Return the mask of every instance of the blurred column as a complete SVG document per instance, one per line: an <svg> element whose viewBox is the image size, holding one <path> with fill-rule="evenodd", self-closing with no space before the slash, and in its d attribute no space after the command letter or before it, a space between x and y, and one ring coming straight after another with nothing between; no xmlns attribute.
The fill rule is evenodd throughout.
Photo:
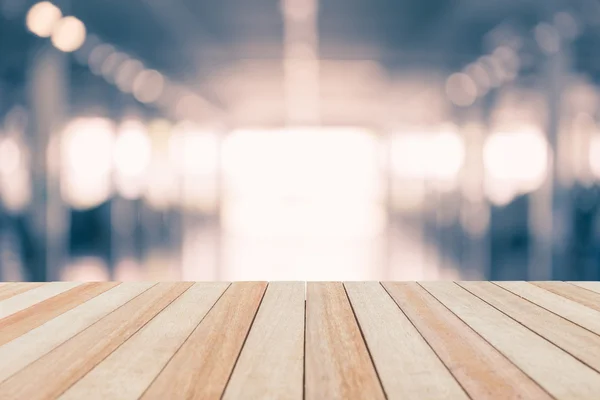
<svg viewBox="0 0 600 400"><path fill-rule="evenodd" d="M67 57L46 43L43 48L32 56L28 79L28 92L30 107L33 113L32 134L32 170L33 192L32 221L36 247L37 258L31 267L31 279L35 281L58 280L66 246L65 236L68 214L61 199L58 169L60 157L59 146L50 146L52 137L58 134L64 123L65 109L67 103L66 92L68 83L67 69Z"/></svg>
<svg viewBox="0 0 600 400"><path fill-rule="evenodd" d="M288 124L318 124L320 119L320 112L319 99L320 95L319 82L318 29L317 25L318 5L318 0L282 0L282 9L284 17L284 86L287 120Z"/></svg>
<svg viewBox="0 0 600 400"><path fill-rule="evenodd" d="M464 251L461 265L463 269L462 279L484 280L490 277L490 233L489 229L490 207L485 198L484 187L484 177L483 146L487 127L482 123L473 123L464 127L464 134L466 145L466 152L465 169L463 175L463 190L464 198L461 211L461 223L468 238L465 242ZM485 120L482 114L479 119ZM485 108L481 104L481 112Z"/></svg>
<svg viewBox="0 0 600 400"><path fill-rule="evenodd" d="M562 95L571 67L571 53L563 41L556 51L548 54L542 69L542 85L545 89L547 102L547 120L546 127L547 137L552 156L548 160L548 176L543 186L531 196L530 217L530 225L534 240L532 248L529 271L527 279L532 280L568 279L568 266L564 264L564 253L561 249L565 239L562 234L564 228L569 222L569 205L568 192L559 185L559 171L560 165L557 161L557 153L562 150L559 147L559 134L562 112Z"/></svg>

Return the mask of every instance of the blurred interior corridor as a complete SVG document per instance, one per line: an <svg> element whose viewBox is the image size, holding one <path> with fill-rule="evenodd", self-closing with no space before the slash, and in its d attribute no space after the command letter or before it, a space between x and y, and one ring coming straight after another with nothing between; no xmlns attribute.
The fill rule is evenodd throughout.
<svg viewBox="0 0 600 400"><path fill-rule="evenodd" d="M0 0L0 281L121 280L600 280L600 55L600 3L594 0L455 0L320 0L127 1L107 0L62 0L42 1Z"/></svg>

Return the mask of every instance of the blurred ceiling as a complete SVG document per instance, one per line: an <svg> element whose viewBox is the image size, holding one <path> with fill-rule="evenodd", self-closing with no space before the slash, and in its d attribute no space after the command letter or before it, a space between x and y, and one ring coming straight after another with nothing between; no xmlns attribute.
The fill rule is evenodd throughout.
<svg viewBox="0 0 600 400"><path fill-rule="evenodd" d="M375 0L321 0L319 4L319 52L322 59L373 60L389 71L432 66L449 70L458 69L489 50L489 32L498 28L531 36L531 30L539 21L550 20L557 11L569 11L592 26L579 38L574 47L578 68L595 73L600 69L600 58L594 55L600 44L600 3L595 0ZM205 84L210 78L246 59L273 61L281 59L283 47L283 24L279 0L140 0L134 1L112 0L56 0L56 4L63 10L80 18L91 33L141 59L149 66L165 73L172 78L204 92L214 90ZM26 12L35 0L0 0L3 15L0 19L0 79L9 82L23 82L25 66L30 53L27 49L39 45L40 40L27 32L23 23Z"/></svg>

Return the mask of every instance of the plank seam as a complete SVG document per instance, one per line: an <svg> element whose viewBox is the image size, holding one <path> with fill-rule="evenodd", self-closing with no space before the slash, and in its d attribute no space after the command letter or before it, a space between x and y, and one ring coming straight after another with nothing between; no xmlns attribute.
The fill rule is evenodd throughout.
<svg viewBox="0 0 600 400"><path fill-rule="evenodd" d="M600 293L597 292L586 287L577 285L569 281L561 281L575 287L579 289L582 289L589 292L596 294L600 294Z"/></svg>
<svg viewBox="0 0 600 400"><path fill-rule="evenodd" d="M55 295L47 299L43 300L17 312L0 319L0 323L1 322L9 318L17 317L20 323L23 319L20 317L24 314L30 311L32 308L41 306L45 303L54 299L59 296L65 295L74 296L68 292L80 289L89 283L83 283L83 284L70 289L64 292ZM53 320L74 309L115 288L119 286L122 283L117 283L115 286L106 288L104 291L95 294L84 302L76 304L71 308L64 310L60 313L47 320L43 321L42 323L31 328L26 332L21 334L5 343L1 343L0 346L18 338L19 337ZM96 283L111 283L109 282L88 282L93 284Z"/></svg>
<svg viewBox="0 0 600 400"><path fill-rule="evenodd" d="M226 382L223 388L223 390L219 398L223 400L223 398L228 386L234 371L236 367L242 352L244 349L247 340L259 311L270 284L271 283L267 282L267 286L263 292L257 308L250 324L247 331L244 339L232 367Z"/></svg>
<svg viewBox="0 0 600 400"><path fill-rule="evenodd" d="M600 373L597 369L588 364L567 350L538 333L524 324L509 315L505 312L495 306L479 296L458 284L457 285L476 297L508 317L522 326L535 334L541 338L575 359L594 371ZM515 295L511 292L508 292L512 295ZM569 323L572 321L565 320Z"/></svg>
<svg viewBox="0 0 600 400"><path fill-rule="evenodd" d="M198 327L227 291L232 284L230 282L224 291L221 294L198 323L190 332L183 341L176 351L174 351L167 361L156 375L149 383L142 393L140 394L139 398L141 399L156 380L162 373L174 357L180 350L187 341L191 335L195 332ZM190 288L194 286L193 284Z"/></svg>
<svg viewBox="0 0 600 400"><path fill-rule="evenodd" d="M547 393L550 397L555 399L557 398L550 393L536 380L528 374L521 368L516 364L503 352L495 346L488 340L476 330L457 314L452 311L448 306L434 295L418 282L416 283L425 290L430 295L451 313L464 323L467 327L486 342L493 348L503 357L517 369L520 371L539 387L543 391ZM452 282L465 291L467 290L458 285L456 281ZM468 290L467 292L471 294Z"/></svg>
<svg viewBox="0 0 600 400"><path fill-rule="evenodd" d="M467 391L456 377L449 368L439 356L435 350L419 330L414 323L410 318L404 311L400 305L399 305L385 286L382 282L379 282L388 296L390 297L393 302L407 319L409 322L431 350L435 356L449 373L463 391L468 398L472 400L472 398ZM440 300L433 298L438 301Z"/></svg>
<svg viewBox="0 0 600 400"><path fill-rule="evenodd" d="M0 380L0 384L11 378L15 375L19 373L23 370L47 355L64 345L71 340L88 329L89 329L104 318L115 312L128 303L138 297L159 283L155 283L155 284L145 289L137 295L133 297L128 301L122 304L107 314L97 320L84 329L78 332L73 336L69 338L38 358L34 360L17 371L12 374L8 376L3 380ZM88 303L86 302L79 305L78 307L82 305ZM108 291L113 289L113 288Z"/></svg>
<svg viewBox="0 0 600 400"><path fill-rule="evenodd" d="M99 365L107 358L116 351L123 345L132 337L135 335L149 323L158 315L161 313L170 305L190 289L194 285L192 285L189 287L162 308L151 318L147 322L143 324L136 330L125 340L121 343L111 352L104 357L85 374L62 391L62 392L56 396L59 397L63 394L83 378L90 372ZM95 323L91 325L82 332L92 327L106 317L125 305L137 298L137 296L125 303L121 306L105 316ZM156 286L157 285L153 285L148 290ZM147 291L143 291L140 295L146 292ZM68 341L62 344L61 346L68 342ZM78 335L82 333L80 332ZM70 340L74 338L68 339Z"/></svg>
<svg viewBox="0 0 600 400"><path fill-rule="evenodd" d="M304 324L303 347L303 375L302 392L303 390L302 399L306 400L306 337L307 337L306 333L307 323L306 325L307 309L307 283L305 280L304 285L304 290L305 294L304 299Z"/></svg>
<svg viewBox="0 0 600 400"><path fill-rule="evenodd" d="M361 336L362 340L364 344L372 364L374 370L383 393L385 399L389 399L385 388L383 384L378 370L376 366L370 349L365 337L361 326L357 316L354 309L352 302L347 292L346 288L345 283L342 283L342 287L343 287L346 298L350 307Z"/></svg>
<svg viewBox="0 0 600 400"><path fill-rule="evenodd" d="M489 281L491 283L515 296L516 296L549 312L561 318L570 323L582 328L595 335L600 336L598 333L594 332L587 328L555 312L520 295L496 283ZM586 307L586 306L572 300L565 298L561 296L560 297L570 301L581 306ZM544 290L546 290L537 286L533 286ZM559 296L555 293L547 291L548 292ZM530 282L525 282L528 283Z"/></svg>
<svg viewBox="0 0 600 400"><path fill-rule="evenodd" d="M564 294L560 292L560 288L558 288L556 292L548 288L544 287L538 285L538 282L532 281L530 283L542 289L559 296L577 303L585 307L598 311L600 311L582 302L573 299L568 296L568 294ZM579 286L570 283L565 281L549 281L552 283L557 282L564 283L568 285L584 291L584 293L586 292L597 295L600 295L599 293L595 292ZM544 282L539 282L542 283Z"/></svg>

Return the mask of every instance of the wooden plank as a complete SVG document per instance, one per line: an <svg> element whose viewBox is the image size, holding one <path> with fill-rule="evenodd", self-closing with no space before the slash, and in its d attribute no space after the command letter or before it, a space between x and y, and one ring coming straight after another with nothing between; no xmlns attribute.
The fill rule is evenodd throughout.
<svg viewBox="0 0 600 400"><path fill-rule="evenodd" d="M533 331L567 352L594 369L600 372L600 336L593 333L571 322L504 289L489 282L461 282L459 285Z"/></svg>
<svg viewBox="0 0 600 400"><path fill-rule="evenodd" d="M67 291L81 284L77 282L51 282L32 289L11 297L0 302L0 319L4 318L25 309L59 294Z"/></svg>
<svg viewBox="0 0 600 400"><path fill-rule="evenodd" d="M156 284L145 282L123 284L118 286L59 316L54 319L0 347L0 382L1 382L65 342L143 292Z"/></svg>
<svg viewBox="0 0 600 400"><path fill-rule="evenodd" d="M585 306L569 299L526 282L493 282L493 283L550 311L599 335L600 335L600 312Z"/></svg>
<svg viewBox="0 0 600 400"><path fill-rule="evenodd" d="M0 301L4 300L19 294L43 285L43 283L8 283L1 287L0 288Z"/></svg>
<svg viewBox="0 0 600 400"><path fill-rule="evenodd" d="M118 283L112 282L93 282L82 284L18 312L0 320L0 345L4 344L29 331L91 299L92 298L118 285Z"/></svg>
<svg viewBox="0 0 600 400"><path fill-rule="evenodd" d="M267 286L266 282L238 282L232 284L205 318L176 353L172 359L140 399L154 399L158 400L184 398L219 399L222 395Z"/></svg>
<svg viewBox="0 0 600 400"><path fill-rule="evenodd" d="M341 283L335 282L313 283L307 283L306 304L305 394L306 400L321 399L366 399L375 400L386 398L360 331L344 289Z"/></svg>
<svg viewBox="0 0 600 400"><path fill-rule="evenodd" d="M600 282L596 281L576 281L578 282L572 281L574 282L567 282L569 283L589 290L598 293L600 293Z"/></svg>
<svg viewBox="0 0 600 400"><path fill-rule="evenodd" d="M392 297L404 312L472 399L548 399L552 398L531 379L448 309L415 282L410 283L383 283Z"/></svg>
<svg viewBox="0 0 600 400"><path fill-rule="evenodd" d="M559 295L600 312L600 294L591 291L565 282L553 281L547 282L530 282L533 284L544 289Z"/></svg>
<svg viewBox="0 0 600 400"><path fill-rule="evenodd" d="M286 283L280 282L269 284L258 312L224 395L224 400L247 399L299 400L303 398L304 336L305 301L305 284L301 282Z"/></svg>
<svg viewBox="0 0 600 400"><path fill-rule="evenodd" d="M59 398L62 400L73 399L71 400L138 399L212 307L229 285L228 283L196 283L166 308L120 347L69 389Z"/></svg>
<svg viewBox="0 0 600 400"><path fill-rule="evenodd" d="M117 348L163 309L192 285L192 283L159 283L61 345L9 378L0 385L0 399L18 399L39 400L55 398L64 392Z"/></svg>
<svg viewBox="0 0 600 400"><path fill-rule="evenodd" d="M459 286L451 282L422 282L422 286L516 365L557 399L573 400L580 399L591 400L596 399L600 389L600 375L592 369L522 325L491 306Z"/></svg>
<svg viewBox="0 0 600 400"><path fill-rule="evenodd" d="M348 282L344 284L353 309L386 393L388 399L465 399L469 398L435 353L385 290L378 282Z"/></svg>

